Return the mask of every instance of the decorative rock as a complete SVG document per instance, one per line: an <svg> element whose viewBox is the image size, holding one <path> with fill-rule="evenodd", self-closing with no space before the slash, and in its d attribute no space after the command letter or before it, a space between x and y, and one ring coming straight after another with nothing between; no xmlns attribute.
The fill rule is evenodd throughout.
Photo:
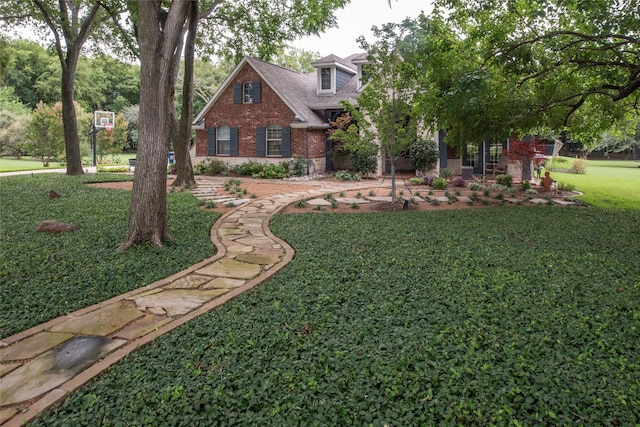
<svg viewBox="0 0 640 427"><path fill-rule="evenodd" d="M71 232L76 230L79 228L77 225L65 223L60 221L54 220L44 220L37 226L37 231L42 232L51 232L56 233Z"/></svg>

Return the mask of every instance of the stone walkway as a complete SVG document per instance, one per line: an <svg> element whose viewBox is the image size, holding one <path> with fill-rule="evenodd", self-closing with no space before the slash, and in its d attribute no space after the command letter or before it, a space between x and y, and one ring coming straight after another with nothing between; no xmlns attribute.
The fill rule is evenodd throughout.
<svg viewBox="0 0 640 427"><path fill-rule="evenodd" d="M345 190L345 185L329 183L326 187L312 186L303 192L270 196L259 199L226 200L239 206L219 219L211 229L211 239L217 249L217 255L179 273L136 290L37 326L0 341L0 424L4 427L18 426L30 420L141 346L194 318L213 309L262 282L287 264L294 256L293 250L269 231L268 223L273 214L285 206L302 198L312 198ZM201 179L193 193L203 200L218 200L220 184L214 180ZM356 189L359 185L351 183L348 188Z"/></svg>

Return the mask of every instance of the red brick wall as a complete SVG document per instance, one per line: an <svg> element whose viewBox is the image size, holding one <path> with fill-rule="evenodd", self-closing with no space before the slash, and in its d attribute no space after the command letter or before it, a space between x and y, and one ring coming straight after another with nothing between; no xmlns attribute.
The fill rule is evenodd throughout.
<svg viewBox="0 0 640 427"><path fill-rule="evenodd" d="M296 116L289 108L249 65L245 64L234 79L228 85L214 104L205 115L205 129L196 131L196 156L207 156L207 128L225 126L238 127L239 157L256 157L256 128L272 125L290 126ZM247 82L261 81L261 102L249 104L233 104L233 84ZM291 138L292 157L306 156L306 135L304 129L292 129Z"/></svg>

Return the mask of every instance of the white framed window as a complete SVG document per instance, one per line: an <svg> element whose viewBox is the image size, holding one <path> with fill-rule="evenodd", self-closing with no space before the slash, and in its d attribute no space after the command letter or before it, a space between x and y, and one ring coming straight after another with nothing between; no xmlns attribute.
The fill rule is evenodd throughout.
<svg viewBox="0 0 640 427"><path fill-rule="evenodd" d="M217 131L217 142L216 140L217 148L217 155L231 155L231 141L230 126L220 126Z"/></svg>
<svg viewBox="0 0 640 427"><path fill-rule="evenodd" d="M267 127L266 132L266 152L267 156L282 156L282 126L272 125Z"/></svg>
<svg viewBox="0 0 640 427"><path fill-rule="evenodd" d="M320 71L320 75L321 83L320 87L322 91L328 91L332 89L332 69L329 67L322 67Z"/></svg>
<svg viewBox="0 0 640 427"><path fill-rule="evenodd" d="M243 85L243 102L246 103L252 103L254 102L253 97L253 90L254 90L252 82L245 82Z"/></svg>

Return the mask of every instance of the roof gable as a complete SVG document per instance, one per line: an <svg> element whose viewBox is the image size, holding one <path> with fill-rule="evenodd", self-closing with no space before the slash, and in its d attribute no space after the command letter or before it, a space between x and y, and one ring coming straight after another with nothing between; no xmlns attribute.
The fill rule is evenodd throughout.
<svg viewBox="0 0 640 427"><path fill-rule="evenodd" d="M346 59L340 58L334 55L330 55L313 63L315 64L323 64L327 63L338 64L341 69L347 69L352 77L332 96L318 96L316 73L302 74L274 64L250 57L244 57L222 84L193 121L194 128L201 127L205 116L208 111L216 102L224 91L233 83L241 69L246 65L250 66L260 77L282 100L295 113L297 126L310 127L326 126L326 122L313 111L334 108L342 108L340 101L346 101L356 104L357 91L356 86L356 72L357 66Z"/></svg>

